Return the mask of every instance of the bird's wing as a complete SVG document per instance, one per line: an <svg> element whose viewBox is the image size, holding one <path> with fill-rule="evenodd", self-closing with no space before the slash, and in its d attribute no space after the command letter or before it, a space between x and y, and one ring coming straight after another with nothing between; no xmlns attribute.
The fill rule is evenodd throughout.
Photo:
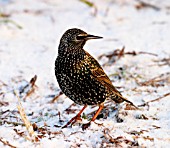
<svg viewBox="0 0 170 148"><path fill-rule="evenodd" d="M133 106L138 109L133 103L126 98L124 98L118 90L113 86L111 81L108 76L107 76L102 68L98 62L87 52L86 53L87 60L89 64L89 68L91 72L93 78L96 79L98 80L96 81L98 81L107 88L109 92L113 92L114 93L118 95L116 96L118 96L125 101L129 103Z"/></svg>
<svg viewBox="0 0 170 148"><path fill-rule="evenodd" d="M113 86L111 81L104 71L100 65L97 61L98 60L96 60L87 52L86 52L88 59L89 67L91 68L89 68L91 72L93 78L96 79L98 80L96 81L98 81L107 88L109 92L114 92L119 94L120 95L121 95L119 91Z"/></svg>

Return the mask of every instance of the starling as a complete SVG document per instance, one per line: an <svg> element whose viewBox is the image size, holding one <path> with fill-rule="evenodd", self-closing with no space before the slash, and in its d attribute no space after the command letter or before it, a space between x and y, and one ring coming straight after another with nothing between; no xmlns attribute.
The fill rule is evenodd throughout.
<svg viewBox="0 0 170 148"><path fill-rule="evenodd" d="M86 51L83 48L87 40L94 39L100 39L103 37L88 34L80 29L74 28L66 31L60 39L60 43L58 49L58 54L57 58L55 62L55 74L59 85L63 93L69 98L77 104L84 106L80 112L67 123L64 127L66 127L70 124L75 123L77 119L80 119L81 114L85 108L89 105L99 105L99 108L89 123L83 125L82 128L85 129L90 125L90 122L95 120L102 109L103 109L106 98L110 98L116 103L122 103L124 100L134 106L132 102L123 97L119 91L113 86L111 81L95 58L94 58Z"/></svg>

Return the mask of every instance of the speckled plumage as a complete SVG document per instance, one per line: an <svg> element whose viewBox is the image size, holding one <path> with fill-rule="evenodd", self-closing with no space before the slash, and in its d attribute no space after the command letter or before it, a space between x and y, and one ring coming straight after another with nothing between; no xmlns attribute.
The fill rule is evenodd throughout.
<svg viewBox="0 0 170 148"><path fill-rule="evenodd" d="M132 104L131 102L124 98L122 96L119 91L117 91L108 77L105 73L100 65L88 52L83 49L83 47L87 40L91 39L95 39L102 38L96 36L90 35L83 31L79 29L74 28L66 31L61 38L58 50L58 55L55 64L55 74L60 87L63 93L76 103L82 105L91 105L100 104L104 102L106 98L110 97L113 100L117 103L122 103L120 102L126 101Z"/></svg>

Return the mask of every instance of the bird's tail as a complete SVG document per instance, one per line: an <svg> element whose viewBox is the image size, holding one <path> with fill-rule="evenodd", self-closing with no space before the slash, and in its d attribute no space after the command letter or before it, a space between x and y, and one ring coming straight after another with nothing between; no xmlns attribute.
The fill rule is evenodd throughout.
<svg viewBox="0 0 170 148"><path fill-rule="evenodd" d="M121 95L120 93L114 92L117 96L119 99L120 101L121 99L120 103L124 101L135 107L136 109L140 109L136 106L130 101L126 98Z"/></svg>

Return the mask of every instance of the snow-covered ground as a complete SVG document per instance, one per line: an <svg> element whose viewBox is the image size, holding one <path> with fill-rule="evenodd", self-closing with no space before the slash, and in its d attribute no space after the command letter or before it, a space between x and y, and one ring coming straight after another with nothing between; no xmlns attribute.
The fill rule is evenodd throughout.
<svg viewBox="0 0 170 148"><path fill-rule="evenodd" d="M170 0L143 0L139 1L131 0L96 0L92 3L76 0L4 0L0 0L0 147L10 146L19 147L83 147L134 147L170 147ZM57 53L57 47L61 36L67 29L77 27L91 34L103 36L104 40L90 41L83 47L91 54L98 59L105 71L124 96L137 105L141 105L145 103L139 110L133 110L125 103L121 105L119 112L119 117L115 116L116 113L113 102L108 102L100 117L87 130L82 131L81 124L76 124L70 127L64 129L60 128L83 107L76 105L62 94L53 104L51 101L60 92L54 73L54 64ZM26 138L29 134L24 126L17 108L18 100L14 92L18 94L30 122L35 123L38 127L37 135L39 135L39 141L32 142ZM126 53L119 58L106 56L118 49L122 50L123 45ZM90 117L97 107L89 107L85 110L84 115ZM37 74L37 79L32 89L29 83L30 79ZM30 95L26 94L31 88ZM84 118L83 123L88 122ZM138 54L132 55L133 51Z"/></svg>

